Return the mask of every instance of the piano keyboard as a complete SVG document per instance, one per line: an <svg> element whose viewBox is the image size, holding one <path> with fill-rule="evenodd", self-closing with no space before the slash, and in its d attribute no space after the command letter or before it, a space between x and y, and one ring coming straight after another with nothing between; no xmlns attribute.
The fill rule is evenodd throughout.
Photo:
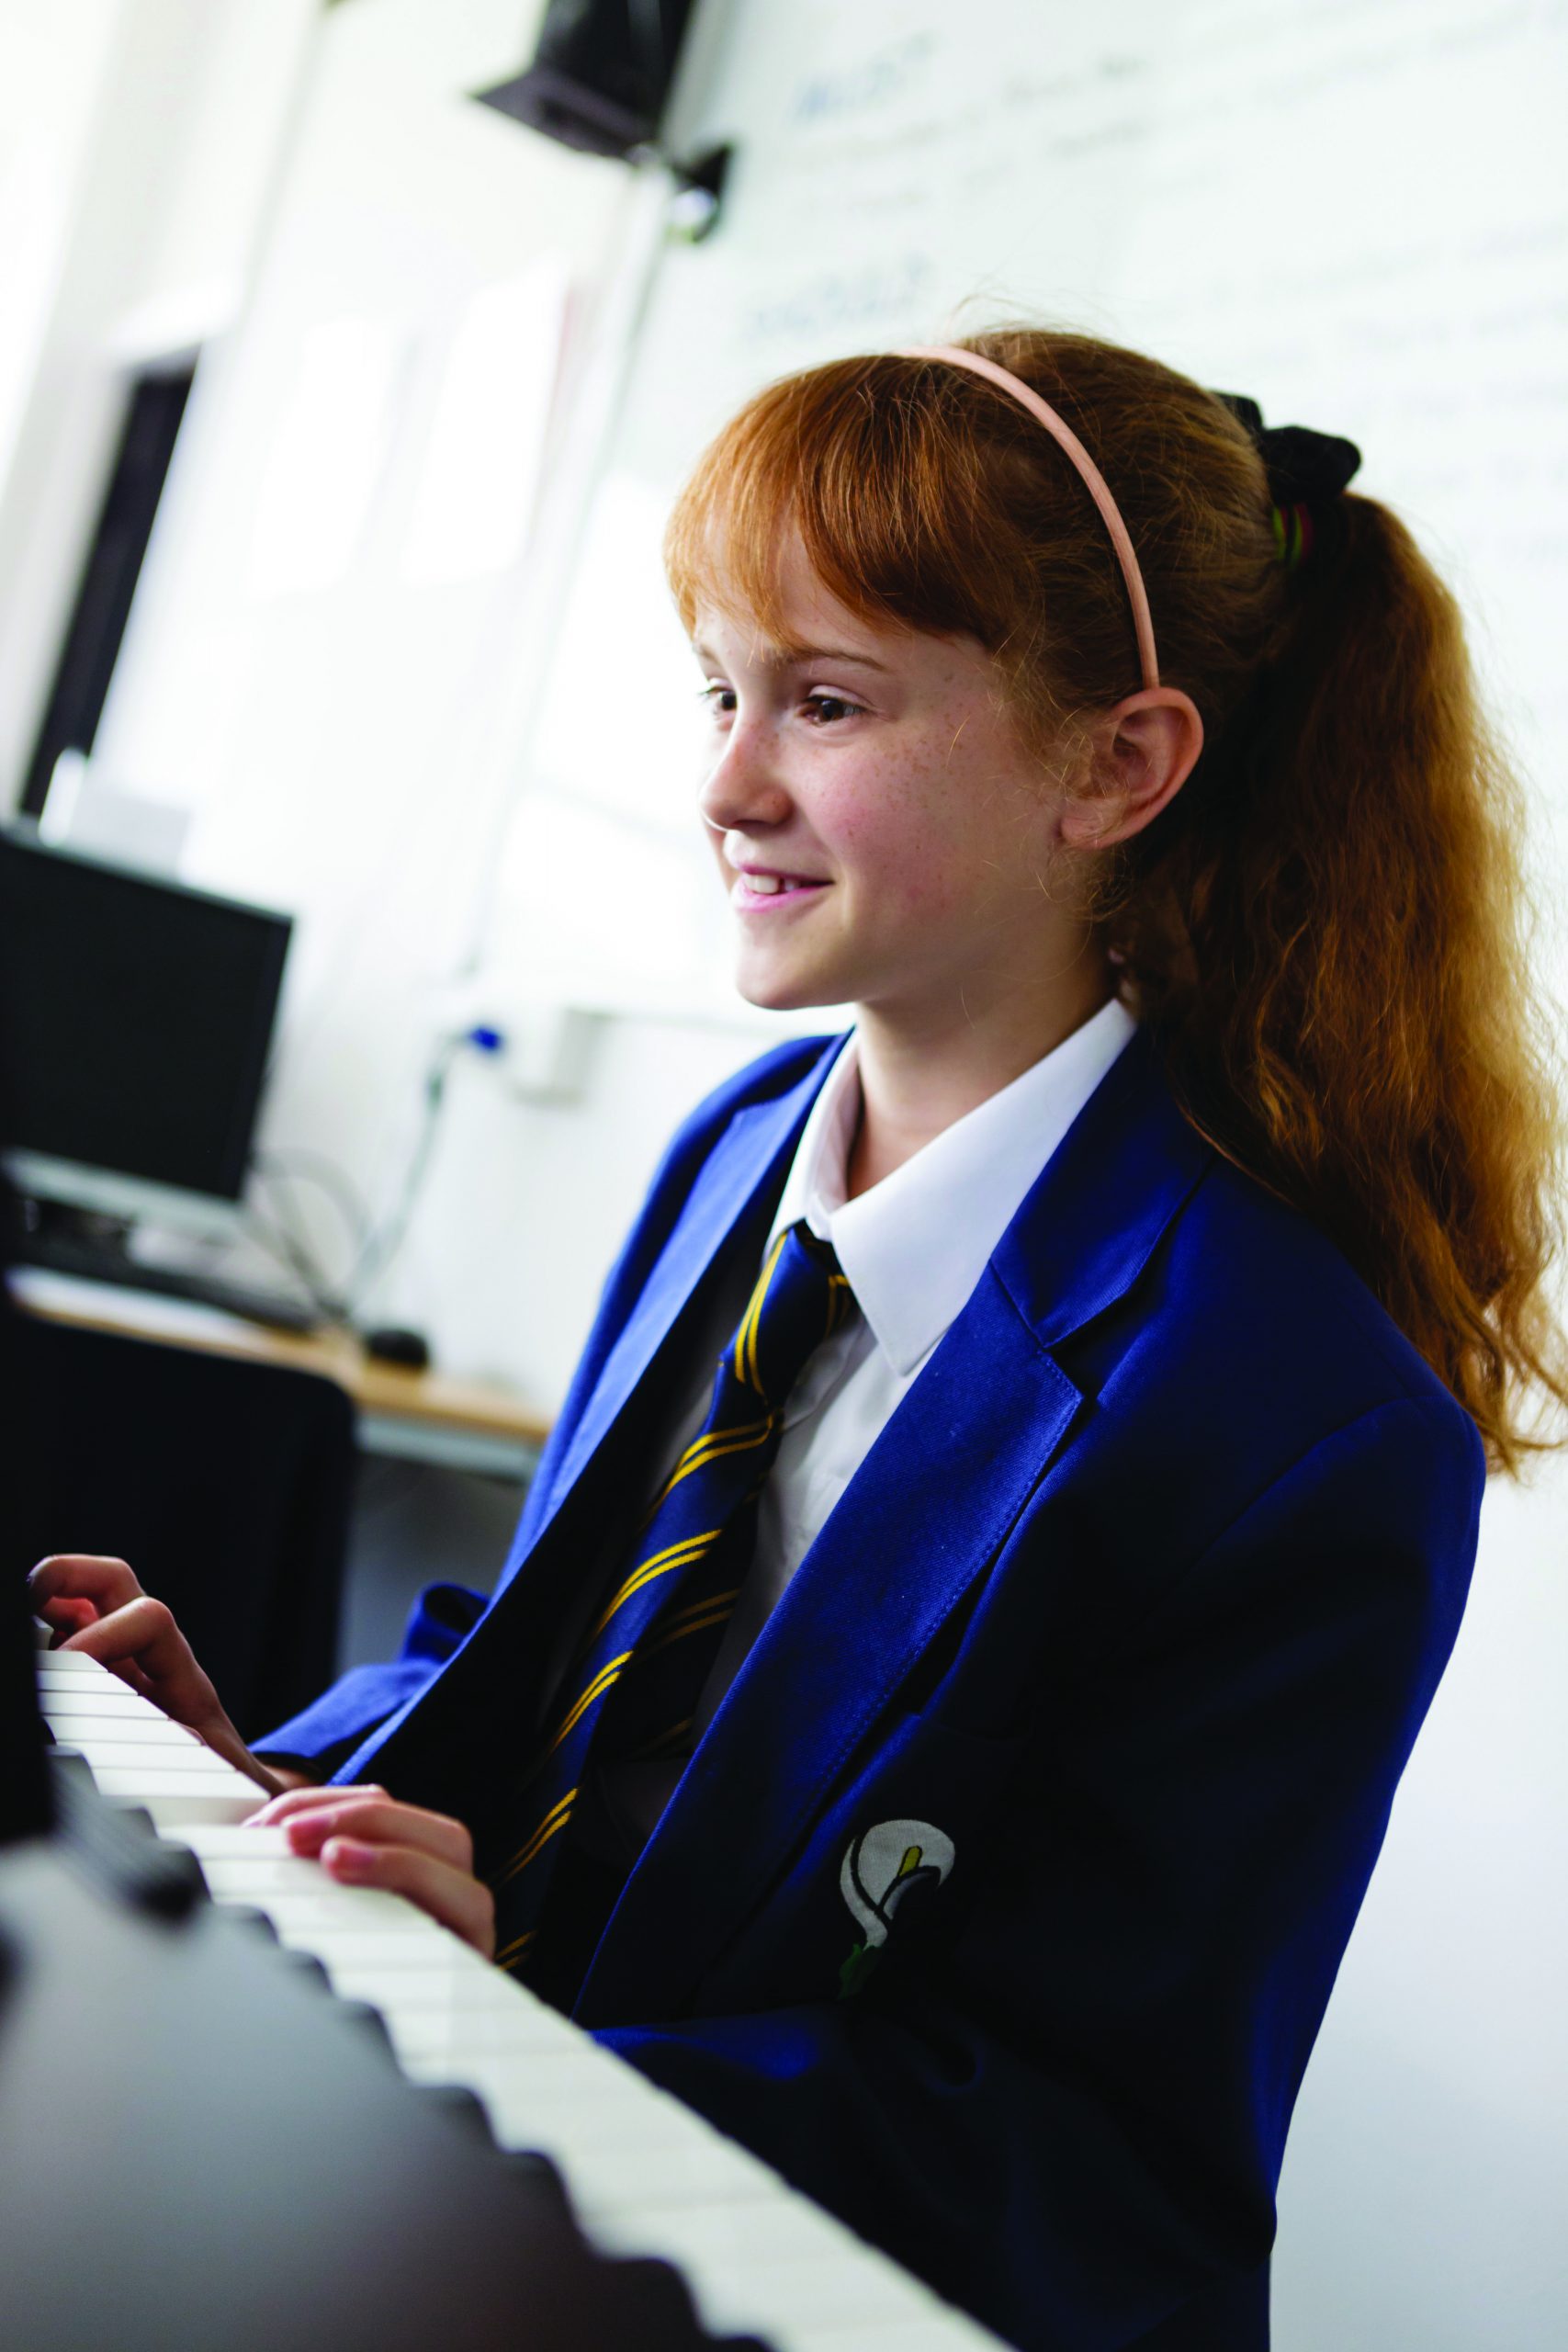
<svg viewBox="0 0 1568 2352"><path fill-rule="evenodd" d="M40 1710L58 1745L80 1754L105 1799L146 1810L159 1834L196 1854L214 1901L264 1913L281 1943L316 1957L336 1993L378 2010L403 2075L419 2083L460 2086L478 2096L500 2148L546 2154L561 2176L582 2233L604 2255L661 2256L681 2270L703 2325L715 2335L759 2335L781 2352L998 2352L1000 2340L945 2302L682 2103L656 2086L417 1908L393 1894L339 1886L314 1862L290 1854L282 1830L243 1826L264 1800L256 1785L104 1668L78 1654L40 1648L37 1662Z"/></svg>

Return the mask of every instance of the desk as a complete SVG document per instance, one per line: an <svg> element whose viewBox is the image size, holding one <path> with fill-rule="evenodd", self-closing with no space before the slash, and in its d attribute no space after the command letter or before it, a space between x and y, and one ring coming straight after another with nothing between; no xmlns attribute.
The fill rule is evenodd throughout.
<svg viewBox="0 0 1568 2352"><path fill-rule="evenodd" d="M369 1359L351 1335L336 1331L301 1336L255 1326L195 1303L83 1280L38 1269L20 1268L8 1278L12 1295L25 1310L49 1320L219 1355L243 1358L323 1374L347 1391L358 1409L358 1443L364 1452L519 1479L529 1476L548 1432L550 1422L500 1387L452 1379L435 1371L419 1373Z"/></svg>

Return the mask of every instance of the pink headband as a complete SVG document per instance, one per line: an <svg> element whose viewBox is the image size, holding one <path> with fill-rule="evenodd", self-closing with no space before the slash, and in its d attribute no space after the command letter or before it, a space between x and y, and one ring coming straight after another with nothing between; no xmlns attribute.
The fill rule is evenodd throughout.
<svg viewBox="0 0 1568 2352"><path fill-rule="evenodd" d="M1103 477L1078 439L1056 411L1028 385L993 361L960 346L901 348L892 356L948 362L985 378L1022 404L1060 445L1082 478L1104 522L1122 569L1132 611L1145 687L1157 687L1159 680L1148 600L1129 534Z"/></svg>

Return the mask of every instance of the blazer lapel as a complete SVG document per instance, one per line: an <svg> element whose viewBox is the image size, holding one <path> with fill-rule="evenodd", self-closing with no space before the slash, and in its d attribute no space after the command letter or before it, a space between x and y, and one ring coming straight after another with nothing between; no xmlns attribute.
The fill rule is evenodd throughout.
<svg viewBox="0 0 1568 2352"><path fill-rule="evenodd" d="M584 1980L575 2015L588 2025L678 2014L695 1990L705 1966L787 1865L843 1768L974 1580L988 1569L1070 1432L1082 1394L1051 1351L1129 1288L1213 1155L1176 1111L1149 1040L1140 1032L1097 1090L1008 1229L976 1292L886 1426L762 1630L631 1875Z"/></svg>
<svg viewBox="0 0 1568 2352"><path fill-rule="evenodd" d="M536 1539L555 1516L625 1410L672 1328L748 1212L761 1205L782 1184L811 1104L844 1040L837 1039L797 1084L777 1099L737 1113L722 1142L705 1162L636 1307L609 1355L554 1481Z"/></svg>

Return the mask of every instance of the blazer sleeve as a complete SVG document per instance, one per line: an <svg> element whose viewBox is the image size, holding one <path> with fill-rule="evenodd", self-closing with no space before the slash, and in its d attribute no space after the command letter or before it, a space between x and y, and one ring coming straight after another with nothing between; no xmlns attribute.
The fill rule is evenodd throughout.
<svg viewBox="0 0 1568 2352"><path fill-rule="evenodd" d="M322 1779L330 1776L367 1736L398 1708L421 1694L481 1615L487 1603L483 1595L456 1584L437 1582L421 1590L409 1615L400 1656L393 1661L355 1667L338 1679L321 1697L273 1732L252 1743L253 1753L275 1761L313 1766Z"/></svg>
<svg viewBox="0 0 1568 2352"><path fill-rule="evenodd" d="M862 1994L757 2014L684 2018L601 2030L599 2039L700 2109L945 2295L1021 2346L1048 2352L1103 2352L1135 2344L1263 2346L1267 2330L1197 2324L1268 2260L1274 2193L1292 2106L1387 1823L1394 1788L1452 1645L1473 1562L1485 1465L1474 1424L1456 1408L1404 1397L1377 1407L1313 1446L1234 1520L1102 1655L1043 1665L1040 1700L964 1895L957 1873L901 1946L897 1928Z"/></svg>

